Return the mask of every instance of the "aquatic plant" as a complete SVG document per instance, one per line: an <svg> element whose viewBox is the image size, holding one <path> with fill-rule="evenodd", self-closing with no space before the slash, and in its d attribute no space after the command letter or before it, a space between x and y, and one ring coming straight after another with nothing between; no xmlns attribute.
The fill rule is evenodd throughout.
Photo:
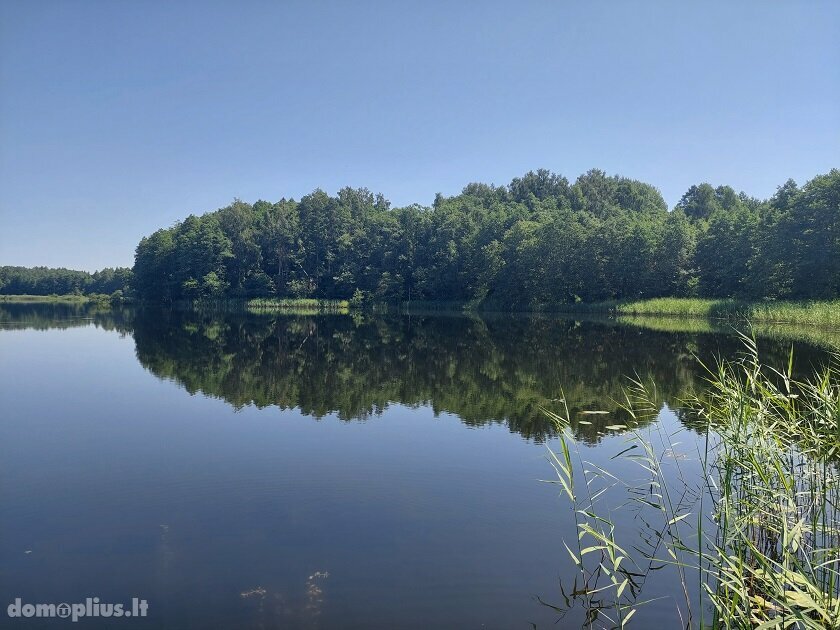
<svg viewBox="0 0 840 630"><path fill-rule="evenodd" d="M627 432L627 442L616 456L636 463L643 477L634 482L580 459L567 429L561 436L559 452L550 452L558 483L572 508L579 538L573 544L563 543L578 570L571 589L561 584L562 605L554 606L561 612L581 603L590 627L624 627L646 601L640 599L644 584L653 572L667 568L675 574L682 594L680 612L684 627L744 628L840 627L840 399L840 380L835 366L826 367L809 380L793 380L793 354L785 371L762 366L754 340L744 336L746 351L737 361L721 361L709 371L709 389L691 402L706 425L706 438L699 452L699 474L694 474L674 456L680 444L660 423ZM659 413L654 386L636 379L627 389L624 405L633 422ZM638 528L630 543L623 542L628 533L619 531L615 511L633 509ZM568 427L568 416L547 412L557 424Z"/></svg>

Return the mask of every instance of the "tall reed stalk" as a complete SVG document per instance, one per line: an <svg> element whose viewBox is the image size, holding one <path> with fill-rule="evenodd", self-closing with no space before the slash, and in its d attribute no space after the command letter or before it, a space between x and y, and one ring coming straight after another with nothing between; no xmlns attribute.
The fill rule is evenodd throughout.
<svg viewBox="0 0 840 630"><path fill-rule="evenodd" d="M550 452L556 480L572 507L578 533L576 544L565 546L576 567L576 579L569 590L561 584L563 604L555 607L562 613L580 603L586 611L586 627L612 628L625 626L645 601L640 598L644 584L656 570L670 569L678 584L681 625L688 628L840 628L840 374L831 366L807 381L792 379L792 354L786 371L762 367L754 340L745 337L746 353L734 362L720 362L710 373L708 391L690 402L707 426L705 442L698 452L699 473L694 474L673 455L680 444L659 423L641 431L628 426L627 443L615 457L637 463L642 477L632 482L580 458L568 429L564 428L558 453ZM626 392L625 407L635 421L659 412L654 387L635 380ZM617 531L617 510L633 509L638 529L625 544L628 533ZM548 414L559 424L568 428L568 415Z"/></svg>

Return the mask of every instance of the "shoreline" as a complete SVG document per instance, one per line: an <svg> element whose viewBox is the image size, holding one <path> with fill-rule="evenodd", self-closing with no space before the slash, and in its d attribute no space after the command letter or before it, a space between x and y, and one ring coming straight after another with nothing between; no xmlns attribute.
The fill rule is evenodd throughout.
<svg viewBox="0 0 840 630"><path fill-rule="evenodd" d="M299 310L348 313L352 311L372 312L447 313L547 314L608 316L618 318L648 317L719 322L753 322L768 325L805 325L840 330L840 300L796 302L792 301L754 301L727 299L681 298L657 298L638 300L539 305L517 309L505 308L489 303L414 301L396 304L371 304L360 306L346 300L333 299L257 298L220 298L188 302L180 301L172 305L196 308L213 307L241 307L258 312L289 311ZM112 297L103 294L71 295L0 295L0 303L108 303ZM149 302L139 301L137 305L149 305Z"/></svg>

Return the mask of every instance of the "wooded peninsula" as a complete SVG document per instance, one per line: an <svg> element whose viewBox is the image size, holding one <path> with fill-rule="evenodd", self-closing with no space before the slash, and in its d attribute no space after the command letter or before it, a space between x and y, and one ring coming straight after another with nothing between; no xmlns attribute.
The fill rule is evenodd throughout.
<svg viewBox="0 0 840 630"><path fill-rule="evenodd" d="M149 302L234 298L300 298L348 300L355 305L412 301L447 302L514 310L529 310L582 302L622 301L666 297L733 298L743 300L830 300L840 297L840 170L834 169L800 186L788 179L769 200L755 199L728 186L694 185L670 211L657 187L593 169L573 181L543 169L528 173L505 186L470 183L456 196L437 195L431 207L417 205L393 209L385 198L366 189L343 188L334 197L319 189L298 200L240 202L186 219L143 238L137 246L133 269L106 269L92 274L64 269L0 267L0 295L119 293Z"/></svg>

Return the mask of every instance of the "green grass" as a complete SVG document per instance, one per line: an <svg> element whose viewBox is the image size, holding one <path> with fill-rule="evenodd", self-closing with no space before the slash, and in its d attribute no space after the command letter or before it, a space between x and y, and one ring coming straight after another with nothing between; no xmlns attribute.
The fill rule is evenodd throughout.
<svg viewBox="0 0 840 630"><path fill-rule="evenodd" d="M565 428L559 452L551 454L557 482L571 505L580 538L565 545L578 574L559 611L581 602L593 627L624 627L644 602L641 595L645 580L657 570L671 570L681 596L680 614L685 628L840 628L840 372L830 367L803 382L792 380L793 356L784 372L762 367L754 341L745 337L747 350L741 360L721 363L709 372L710 390L691 403L707 426L705 445L698 454L700 472L696 478L678 463L666 464L665 452L674 453L680 443L658 423L644 430L629 428L628 439L615 456L638 465L641 477L633 482L591 464L578 464L571 436ZM659 412L653 387L636 381L626 393L625 407L635 419L654 417ZM633 509L638 531L626 545L615 511ZM549 414L560 426L568 427L568 416Z"/></svg>
<svg viewBox="0 0 840 630"><path fill-rule="evenodd" d="M246 306L247 310L254 312L273 312L277 311L299 313L309 312L328 313L348 313L350 307L349 302L345 300L294 299L264 298L247 300Z"/></svg>
<svg viewBox="0 0 840 630"><path fill-rule="evenodd" d="M646 300L622 301L584 302L557 305L525 306L519 310L510 307L494 308L492 304L444 301L415 301L403 303L402 308L411 311L420 310L425 312L440 311L519 312L552 312L576 315L643 316L703 319L742 323L747 321L769 324L800 324L840 329L840 300L803 302L754 302L726 299L680 298L655 298Z"/></svg>
<svg viewBox="0 0 840 630"><path fill-rule="evenodd" d="M659 316L691 318L701 318L739 322L785 323L813 325L840 329L840 300L809 302L749 302L734 300L720 300L693 298L656 298L647 300L619 302L579 303L567 305L558 310L572 313L595 314L607 314L625 316Z"/></svg>

